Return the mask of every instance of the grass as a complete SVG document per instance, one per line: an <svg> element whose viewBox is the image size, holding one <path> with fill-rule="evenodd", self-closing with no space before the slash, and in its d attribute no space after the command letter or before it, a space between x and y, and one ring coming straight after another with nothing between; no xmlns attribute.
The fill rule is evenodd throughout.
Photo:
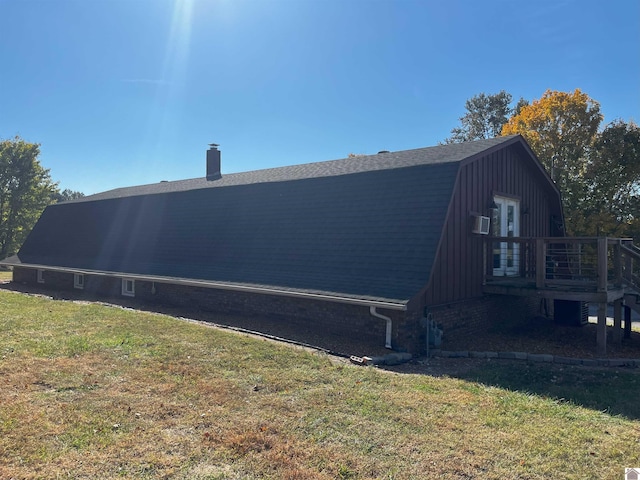
<svg viewBox="0 0 640 480"><path fill-rule="evenodd" d="M489 366L485 365L465 373L461 378L478 383L495 386L513 391L522 391L548 398L562 399L573 404L615 415L621 415L634 420L640 420L640 403L638 393L640 386L640 374L637 370L604 368L592 369L572 366L517 363L506 363L496 362Z"/></svg>
<svg viewBox="0 0 640 480"><path fill-rule="evenodd" d="M487 364L458 378L404 375L339 363L326 356L163 316L104 306L57 301L0 291L0 478L68 478L285 479L540 478L622 478L625 467L640 466L640 375L637 371L579 369L556 371L551 367L520 364Z"/></svg>

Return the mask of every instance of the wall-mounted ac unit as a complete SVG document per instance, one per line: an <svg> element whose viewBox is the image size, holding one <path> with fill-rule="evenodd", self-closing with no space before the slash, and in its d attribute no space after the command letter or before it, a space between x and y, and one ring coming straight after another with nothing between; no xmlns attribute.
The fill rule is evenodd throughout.
<svg viewBox="0 0 640 480"><path fill-rule="evenodd" d="M474 223L472 232L476 234L488 235L490 230L490 218L485 216L474 216Z"/></svg>

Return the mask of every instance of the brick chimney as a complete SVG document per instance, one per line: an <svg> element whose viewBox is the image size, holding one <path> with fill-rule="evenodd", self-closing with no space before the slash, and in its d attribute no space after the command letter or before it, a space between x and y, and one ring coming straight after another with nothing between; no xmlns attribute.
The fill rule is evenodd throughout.
<svg viewBox="0 0 640 480"><path fill-rule="evenodd" d="M218 149L219 144L210 144L210 148L206 153L206 180L211 181L221 178L221 153Z"/></svg>

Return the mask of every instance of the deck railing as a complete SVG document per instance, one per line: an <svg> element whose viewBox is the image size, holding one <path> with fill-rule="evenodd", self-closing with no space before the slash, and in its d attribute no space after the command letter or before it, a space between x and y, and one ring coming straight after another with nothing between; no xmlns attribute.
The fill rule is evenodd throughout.
<svg viewBox="0 0 640 480"><path fill-rule="evenodd" d="M631 239L600 237L546 237L536 238L514 237L484 237L484 261L485 284L498 283L502 284L509 283L540 289L559 289L604 292L610 289L633 285L640 285L640 249L634 246Z"/></svg>

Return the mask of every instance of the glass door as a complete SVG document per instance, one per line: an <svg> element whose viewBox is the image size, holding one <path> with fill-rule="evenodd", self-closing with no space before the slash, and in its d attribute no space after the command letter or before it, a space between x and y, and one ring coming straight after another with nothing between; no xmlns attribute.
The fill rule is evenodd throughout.
<svg viewBox="0 0 640 480"><path fill-rule="evenodd" d="M492 235L502 237L519 237L519 231L520 209L518 200L511 198L496 196L494 199L497 209L493 213L493 218ZM519 267L519 244L515 242L503 241L505 242L495 242L493 252L493 262L494 276L518 275Z"/></svg>

